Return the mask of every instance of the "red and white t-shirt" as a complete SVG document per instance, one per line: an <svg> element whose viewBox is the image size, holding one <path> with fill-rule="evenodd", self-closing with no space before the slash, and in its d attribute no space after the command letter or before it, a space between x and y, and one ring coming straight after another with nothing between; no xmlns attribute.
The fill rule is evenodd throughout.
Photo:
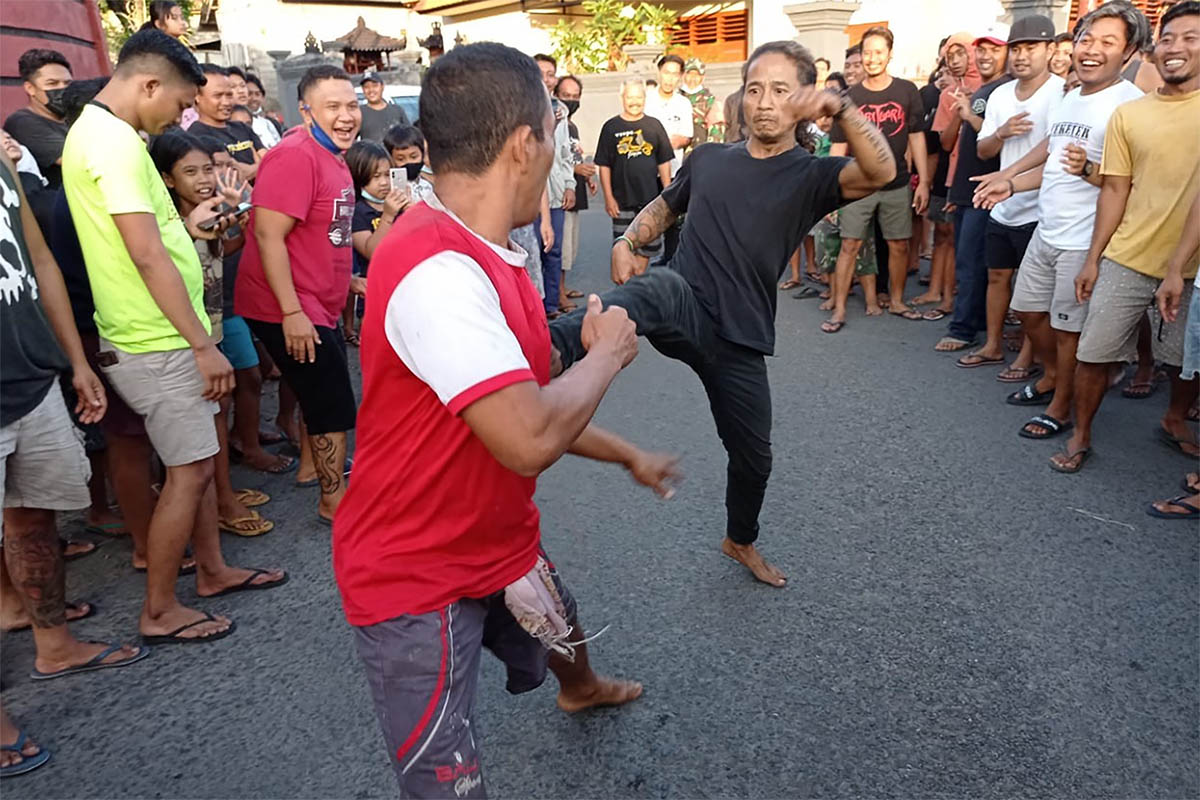
<svg viewBox="0 0 1200 800"><path fill-rule="evenodd" d="M367 290L369 298L362 333L363 400L358 413L354 475L334 521L333 561L347 619L353 625L369 625L406 614L426 613L466 597L483 597L503 588L534 567L539 547L539 513L533 501L536 479L522 477L500 464L459 416L463 409L492 392L522 381L549 382L551 345L541 299L526 274L524 251L498 247L472 232L434 197L406 212L373 255Z"/></svg>
<svg viewBox="0 0 1200 800"><path fill-rule="evenodd" d="M264 156L258 171L252 198L255 208L267 208L297 220L285 240L295 289L302 308L314 325L331 328L337 324L348 295L352 266L351 225L355 203L352 178L344 160L321 147L305 129L297 129ZM265 322L282 323L282 311L265 278L252 213L236 281L233 308L238 315Z"/></svg>

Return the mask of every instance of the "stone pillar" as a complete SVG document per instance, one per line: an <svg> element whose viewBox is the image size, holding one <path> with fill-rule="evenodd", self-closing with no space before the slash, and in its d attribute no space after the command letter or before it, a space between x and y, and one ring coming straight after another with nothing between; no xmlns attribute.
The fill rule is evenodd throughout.
<svg viewBox="0 0 1200 800"><path fill-rule="evenodd" d="M625 71L640 77L651 77L657 74L657 61L665 53L665 46L660 44L631 44L623 47L622 51L629 60Z"/></svg>
<svg viewBox="0 0 1200 800"><path fill-rule="evenodd" d="M1053 20L1056 32L1062 32L1066 30L1070 8L1069 0L1001 0L1005 13L1001 19L1010 24L1017 19L1026 16L1035 14L1045 16Z"/></svg>
<svg viewBox="0 0 1200 800"><path fill-rule="evenodd" d="M851 16L861 5L859 0L806 0L795 4L784 6L783 11L789 19L797 32L796 39L813 53L814 57L824 57L830 61L833 70L840 70L844 63L844 52L849 45L845 30Z"/></svg>

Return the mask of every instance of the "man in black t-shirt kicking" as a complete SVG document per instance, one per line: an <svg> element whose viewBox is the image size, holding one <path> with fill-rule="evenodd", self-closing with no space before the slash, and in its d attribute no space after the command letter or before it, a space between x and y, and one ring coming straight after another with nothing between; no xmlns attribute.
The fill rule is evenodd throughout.
<svg viewBox="0 0 1200 800"><path fill-rule="evenodd" d="M814 88L815 69L810 51L793 41L777 41L760 46L745 65L742 109L750 139L730 145L710 143L699 146L687 159L669 187L640 212L612 249L612 277L619 286L601 296L606 305L622 306L657 350L690 366L704 385L717 428L728 455L726 502L727 526L722 552L748 567L758 580L781 588L786 576L757 553L758 518L771 468L771 399L764 356L773 354L777 285L791 255L817 220L846 202L869 195L893 179L897 168L886 138L846 98ZM794 133L798 122L832 115L842 127L852 158L816 158L797 145ZM680 244L669 268L653 268L639 276L635 251L658 238L686 210ZM551 339L565 369L583 357L591 343L582 339L582 309L550 324Z"/></svg>

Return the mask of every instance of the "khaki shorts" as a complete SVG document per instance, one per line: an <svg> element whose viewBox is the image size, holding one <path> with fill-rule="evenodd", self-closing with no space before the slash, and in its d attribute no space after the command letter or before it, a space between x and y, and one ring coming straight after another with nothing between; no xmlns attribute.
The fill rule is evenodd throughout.
<svg viewBox="0 0 1200 800"><path fill-rule="evenodd" d="M1183 348L1188 309L1193 289L1192 281L1185 281L1179 316L1175 323L1168 323L1160 316L1153 298L1161 281L1122 266L1106 258L1101 258L1099 276L1093 291L1077 351L1077 360L1086 363L1106 363L1136 360L1136 348L1139 322L1146 311L1150 312L1153 354L1156 361L1177 367L1183 363Z"/></svg>
<svg viewBox="0 0 1200 800"><path fill-rule="evenodd" d="M133 354L119 350L107 340L100 339L100 364L105 376L131 409L144 419L147 434L160 459L168 467L180 466L213 457L219 450L214 417L220 406L203 398L204 382L190 349Z"/></svg>
<svg viewBox="0 0 1200 800"><path fill-rule="evenodd" d="M872 220L877 212L883 237L888 241L907 240L912 236L912 193L906 185L895 189L880 191L850 203L839 210L839 220L842 238L863 240L874 236Z"/></svg>
<svg viewBox="0 0 1200 800"><path fill-rule="evenodd" d="M1051 328L1078 334L1082 329L1089 304L1076 302L1074 282L1086 260L1087 250L1061 250L1048 245L1036 230L1022 259L1015 283L1011 307L1014 311L1049 313Z"/></svg>
<svg viewBox="0 0 1200 800"><path fill-rule="evenodd" d="M55 381L39 405L18 420L0 429L0 495L4 508L22 508L63 511L87 508L91 504L87 484L92 472L82 444L82 433L73 425L59 387Z"/></svg>

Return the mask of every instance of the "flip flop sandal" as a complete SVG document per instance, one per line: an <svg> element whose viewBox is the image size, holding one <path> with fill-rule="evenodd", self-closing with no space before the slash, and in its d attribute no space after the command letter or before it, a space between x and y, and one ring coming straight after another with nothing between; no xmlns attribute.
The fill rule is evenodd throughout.
<svg viewBox="0 0 1200 800"><path fill-rule="evenodd" d="M1152 503L1146 507L1146 512L1151 516L1163 519L1195 519L1200 517L1200 509L1183 503L1184 500L1192 499L1193 495L1181 495L1164 502L1167 504L1187 509L1189 510L1184 513L1174 513L1161 511Z"/></svg>
<svg viewBox="0 0 1200 800"><path fill-rule="evenodd" d="M947 336L938 341L938 345L945 343L953 346L945 348L939 350L935 344L934 350L937 352L947 353L952 352L957 352L970 347L976 346L977 342L958 339L954 337Z"/></svg>
<svg viewBox="0 0 1200 800"><path fill-rule="evenodd" d="M918 278L918 284L922 286L927 286L931 285L931 278L927 276L922 276Z"/></svg>
<svg viewBox="0 0 1200 800"><path fill-rule="evenodd" d="M1191 459L1198 458L1195 454L1188 453L1182 445L1193 445L1195 444L1185 439L1178 438L1160 426L1156 428L1158 440L1170 448Z"/></svg>
<svg viewBox="0 0 1200 800"><path fill-rule="evenodd" d="M247 538L263 535L274 529L274 522L264 519L255 511L251 511L249 516L232 519L219 518L218 523L219 530Z"/></svg>
<svg viewBox="0 0 1200 800"><path fill-rule="evenodd" d="M65 606L68 612L72 610L79 611L84 605L88 606L86 612L73 617L69 616L66 617L66 623L73 623L85 619L95 615L98 609L94 603L86 602L66 602ZM31 624L27 624L5 630L5 633L12 633L31 629Z"/></svg>
<svg viewBox="0 0 1200 800"><path fill-rule="evenodd" d="M127 666L148 657L150 653L149 647L140 647L134 655L128 658L114 662L104 663L104 660L114 653L122 649L123 645L115 644L107 647L93 658L84 664L72 667L54 673L45 673L33 668L30 674L31 679L37 681L49 680L70 675L99 670ZM103 644L100 642L88 642L92 644Z"/></svg>
<svg viewBox="0 0 1200 800"><path fill-rule="evenodd" d="M270 502L270 496L260 490L247 488L245 489L235 490L235 496L241 504L247 507L257 507Z"/></svg>
<svg viewBox="0 0 1200 800"><path fill-rule="evenodd" d="M197 595L205 599L214 598L245 591L263 591L279 587L289 582L289 574L285 571L281 579L264 583L252 583L260 575L267 574L270 570L260 569L254 569L251 575L240 584L232 586L210 595Z"/></svg>
<svg viewBox="0 0 1200 800"><path fill-rule="evenodd" d="M585 295L583 292L576 290L570 290L566 292L566 297L570 299L579 299L585 297Z"/></svg>
<svg viewBox="0 0 1200 800"><path fill-rule="evenodd" d="M1037 391L1034 384L1030 383L1025 385L1023 388L1007 396L1006 403L1011 405L1022 406L1044 405L1049 403L1055 393L1053 389L1041 392Z"/></svg>
<svg viewBox="0 0 1200 800"><path fill-rule="evenodd" d="M821 273L816 273L806 272L805 275L806 278L815 283L824 284L825 282L821 280Z"/></svg>
<svg viewBox="0 0 1200 800"><path fill-rule="evenodd" d="M1187 412L1186 419L1191 422L1200 422L1200 408L1196 407L1193 407Z"/></svg>
<svg viewBox="0 0 1200 800"><path fill-rule="evenodd" d="M956 366L967 369L1005 364L1006 360L1003 356L999 357L985 357L973 352L956 360ZM972 362L967 362L967 359L979 359Z"/></svg>
<svg viewBox="0 0 1200 800"><path fill-rule="evenodd" d="M314 478L304 481L296 481L294 485L301 488L307 488L319 485L319 478ZM353 459L348 457L344 464L343 478L344 477L348 479L352 469L353 463Z"/></svg>
<svg viewBox="0 0 1200 800"><path fill-rule="evenodd" d="M1011 383L1017 383L1027 381L1041 376L1042 372L1042 368L1035 365L1028 368L1019 368L1011 367L1003 371L996 376L996 380L1000 382Z"/></svg>
<svg viewBox="0 0 1200 800"><path fill-rule="evenodd" d="M1073 423L1061 421L1046 414L1039 414L1027 421L1018 432L1019 436L1030 439L1048 439L1073 429ZM1029 425L1037 425L1045 429L1041 434L1028 430Z"/></svg>
<svg viewBox="0 0 1200 800"><path fill-rule="evenodd" d="M802 281L793 279L789 279L778 286L778 291L788 291L796 288L802 285Z"/></svg>
<svg viewBox="0 0 1200 800"><path fill-rule="evenodd" d="M96 525L89 525L84 528L84 532L103 536L113 538L129 535L129 531L125 526L124 522L112 522Z"/></svg>
<svg viewBox="0 0 1200 800"><path fill-rule="evenodd" d="M840 332L845 325L845 321L827 321L821 324L822 333L833 334Z"/></svg>
<svg viewBox="0 0 1200 800"><path fill-rule="evenodd" d="M1187 476L1185 476L1180 485L1183 490L1189 493L1195 493L1200 492L1200 482L1195 485L1190 483Z"/></svg>
<svg viewBox="0 0 1200 800"><path fill-rule="evenodd" d="M33 755L26 755L22 752L27 740L27 734L21 730L15 743L11 745L0 745L0 751L14 752L21 756L21 761L0 768L0 778L12 777L30 772L48 762L51 757L51 751L39 745L39 751Z"/></svg>
<svg viewBox="0 0 1200 800"><path fill-rule="evenodd" d="M287 436L281 432L275 431L264 431L260 430L259 435L259 442L260 446L268 446L285 443L289 441Z"/></svg>
<svg viewBox="0 0 1200 800"><path fill-rule="evenodd" d="M895 316L908 320L919 321L924 319L922 313L914 309L910 308L902 312L893 312L889 309L888 313Z"/></svg>
<svg viewBox="0 0 1200 800"><path fill-rule="evenodd" d="M360 342L359 334L351 332L343 332L343 337L346 343L353 346L359 346Z"/></svg>
<svg viewBox="0 0 1200 800"><path fill-rule="evenodd" d="M231 619L229 628L222 631L205 636L187 637L182 637L178 635L187 630L207 622L216 621L216 617L206 611L204 617L193 622L184 625L167 634L161 635L142 635L141 638L144 644L151 645L182 644L191 644L206 643L225 638L236 630L236 622Z"/></svg>
<svg viewBox="0 0 1200 800"><path fill-rule="evenodd" d="M298 459L294 457L280 454L276 457L283 460L276 462L277 466L265 468L260 468L245 464L249 469L273 475L280 475L289 473L298 468Z"/></svg>
<svg viewBox="0 0 1200 800"><path fill-rule="evenodd" d="M1059 465L1053 458L1050 461L1051 468L1057 472L1065 474L1075 474L1081 470L1091 456L1091 448L1083 448L1073 453L1066 451L1057 455L1066 455L1068 459L1074 459L1078 457L1074 467L1064 466Z"/></svg>
<svg viewBox="0 0 1200 800"><path fill-rule="evenodd" d="M810 286L805 286L790 296L794 299L813 299L819 297L821 293L816 289Z"/></svg>
<svg viewBox="0 0 1200 800"><path fill-rule="evenodd" d="M926 321L938 321L943 319L951 313L939 308L936 308L926 311L922 315L922 319Z"/></svg>
<svg viewBox="0 0 1200 800"><path fill-rule="evenodd" d="M1017 326L1021 323L1018 317L1010 311L1006 313L1004 320L1004 326Z"/></svg>
<svg viewBox="0 0 1200 800"><path fill-rule="evenodd" d="M1152 380L1150 381L1132 381L1121 390L1121 394L1124 398L1137 400L1149 398L1156 392L1158 384Z"/></svg>
<svg viewBox="0 0 1200 800"><path fill-rule="evenodd" d="M74 540L60 539L60 543L62 548L64 561L73 561L93 554L100 548L97 543L84 540ZM66 551L67 547L73 545L91 545L90 548L67 555Z"/></svg>

